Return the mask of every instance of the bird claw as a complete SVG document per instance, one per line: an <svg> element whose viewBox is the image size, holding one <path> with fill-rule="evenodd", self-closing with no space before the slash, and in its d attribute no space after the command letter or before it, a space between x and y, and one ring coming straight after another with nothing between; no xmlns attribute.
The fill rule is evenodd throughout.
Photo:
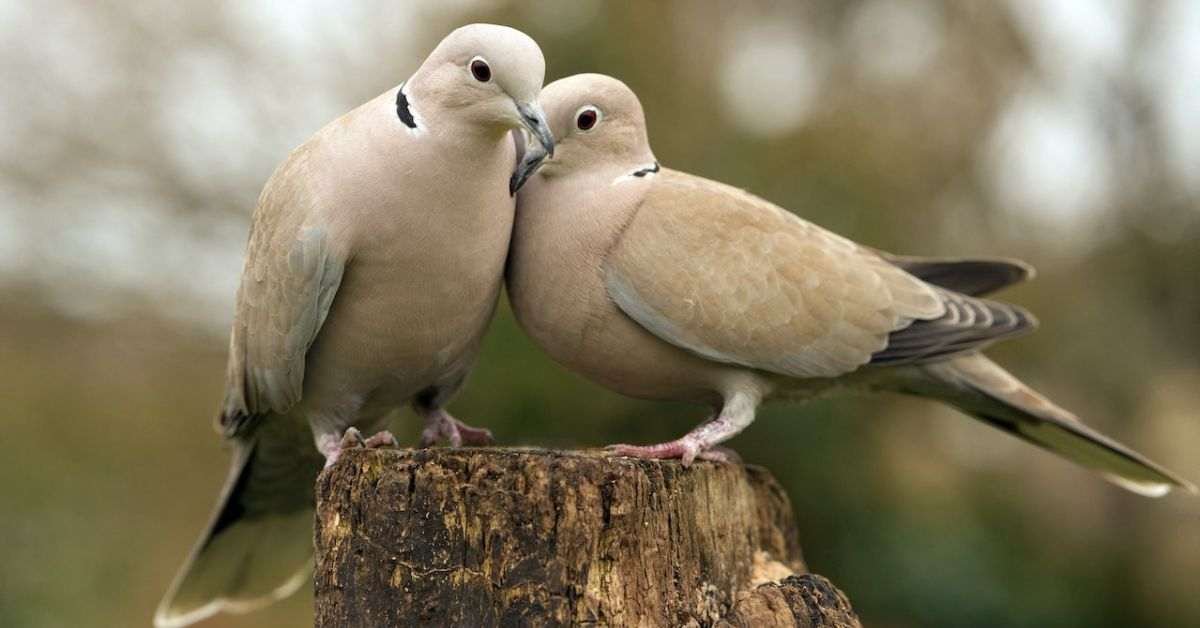
<svg viewBox="0 0 1200 628"><path fill-rule="evenodd" d="M491 431L485 428L478 428L465 424L443 410L439 410L426 417L426 426L422 432L420 443L421 448L431 447L440 441L444 440L452 447L460 447L464 445L489 445L495 442Z"/></svg>
<svg viewBox="0 0 1200 628"><path fill-rule="evenodd" d="M365 447L365 441L360 431L356 428L352 426L346 429L338 445L338 451L362 447Z"/></svg>

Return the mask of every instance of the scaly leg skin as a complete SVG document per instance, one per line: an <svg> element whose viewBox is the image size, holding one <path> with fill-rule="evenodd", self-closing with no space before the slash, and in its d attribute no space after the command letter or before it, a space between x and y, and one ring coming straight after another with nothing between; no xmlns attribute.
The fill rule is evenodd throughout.
<svg viewBox="0 0 1200 628"><path fill-rule="evenodd" d="M638 446L623 444L611 445L605 449L616 455L647 459L680 459L684 467L689 466L697 459L721 462L740 462L740 457L733 451L718 445L738 434L754 420L758 400L757 395L736 392L726 402L719 415L706 421L679 439L661 444Z"/></svg>
<svg viewBox="0 0 1200 628"><path fill-rule="evenodd" d="M442 408L432 408L417 406L416 411L424 418L425 426L421 436L420 445L423 449L429 447L444 439L451 447L457 448L463 445L491 445L494 441L493 436L490 430L483 428L476 428L462 422L455 418Z"/></svg>
<svg viewBox="0 0 1200 628"><path fill-rule="evenodd" d="M741 463L741 458L733 449L719 446L710 446L706 447L690 433L680 439L654 445L640 446L624 444L616 444L605 447L610 453L619 456L647 459L680 459L684 466L689 466L696 459L724 463Z"/></svg>
<svg viewBox="0 0 1200 628"><path fill-rule="evenodd" d="M332 466L338 459L344 450L364 447L369 449L376 448L394 448L399 446L397 441L389 431L381 431L368 438L364 439L360 431L354 427L348 427L340 439L333 435L323 435L317 439L317 448L326 457L325 468Z"/></svg>

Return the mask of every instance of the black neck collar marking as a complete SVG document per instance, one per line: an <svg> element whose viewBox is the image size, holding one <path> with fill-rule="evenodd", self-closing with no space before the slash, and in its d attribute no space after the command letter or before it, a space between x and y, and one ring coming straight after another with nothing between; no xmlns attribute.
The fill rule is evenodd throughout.
<svg viewBox="0 0 1200 628"><path fill-rule="evenodd" d="M643 168L636 171L632 173L632 177L645 177L646 175L659 172L660 167L657 161L651 167Z"/></svg>
<svg viewBox="0 0 1200 628"><path fill-rule="evenodd" d="M397 114L402 123L411 129L416 129L417 125L410 108L408 100L404 92L404 85L402 84L398 90L396 98Z"/></svg>

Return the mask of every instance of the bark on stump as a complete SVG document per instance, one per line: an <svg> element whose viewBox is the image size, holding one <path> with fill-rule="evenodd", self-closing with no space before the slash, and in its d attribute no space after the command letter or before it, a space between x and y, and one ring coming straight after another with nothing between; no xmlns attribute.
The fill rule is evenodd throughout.
<svg viewBox="0 0 1200 628"><path fill-rule="evenodd" d="M698 462L687 470L677 463L608 457L600 453L506 449L350 450L319 479L316 531L316 626L324 628L428 625L447 626L589 625L594 626L739 626L856 627L860 625L844 596L824 578L805 574L788 498L769 473L758 467Z"/></svg>

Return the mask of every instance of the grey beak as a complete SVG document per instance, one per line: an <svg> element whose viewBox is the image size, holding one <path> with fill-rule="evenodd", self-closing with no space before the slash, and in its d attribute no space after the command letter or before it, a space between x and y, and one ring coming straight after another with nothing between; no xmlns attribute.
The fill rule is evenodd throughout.
<svg viewBox="0 0 1200 628"><path fill-rule="evenodd" d="M526 148L520 162L517 166L510 178L509 187L510 195L514 195L523 185L549 155L542 145L530 144Z"/></svg>
<svg viewBox="0 0 1200 628"><path fill-rule="evenodd" d="M554 140L542 109L535 103L517 103L517 109L521 117L522 124L541 145L551 158L554 153Z"/></svg>

